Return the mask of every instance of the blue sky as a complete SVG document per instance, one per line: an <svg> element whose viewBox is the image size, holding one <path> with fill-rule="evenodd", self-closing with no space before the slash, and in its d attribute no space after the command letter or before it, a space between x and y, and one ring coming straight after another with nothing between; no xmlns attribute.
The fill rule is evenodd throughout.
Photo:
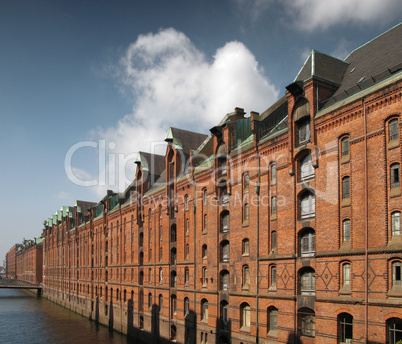
<svg viewBox="0 0 402 344"><path fill-rule="evenodd" d="M0 58L1 174L0 185L3 192L0 202L0 262L14 243L40 236L43 222L63 205L74 205L76 199L98 202L107 189L123 190L134 174L133 158L138 150L163 152L163 139L170 125L205 133L226 114L238 106L250 111L262 112L285 92L285 86L292 82L312 48L343 59L354 49L399 23L402 13L399 0L341 0L333 1L311 0L209 0L195 1L173 0L146 1L110 0L3 0L0 5Z"/></svg>

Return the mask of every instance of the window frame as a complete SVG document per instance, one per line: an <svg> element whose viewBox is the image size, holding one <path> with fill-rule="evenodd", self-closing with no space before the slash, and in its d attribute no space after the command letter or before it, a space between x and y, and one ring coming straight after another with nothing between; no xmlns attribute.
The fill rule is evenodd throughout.
<svg viewBox="0 0 402 344"><path fill-rule="evenodd" d="M399 139L399 120L398 118L394 118L388 121L388 141L389 143L393 142L397 142Z"/></svg>
<svg viewBox="0 0 402 344"><path fill-rule="evenodd" d="M307 190L300 195L300 218L304 219L305 218L315 217L315 194L309 190Z"/></svg>
<svg viewBox="0 0 402 344"><path fill-rule="evenodd" d="M394 237L400 237L402 233L401 228L401 212L399 211L393 211L391 214L391 236Z"/></svg>
<svg viewBox="0 0 402 344"><path fill-rule="evenodd" d="M312 162L312 157L310 152L299 159L299 165L300 181L304 181L315 177L315 171Z"/></svg>

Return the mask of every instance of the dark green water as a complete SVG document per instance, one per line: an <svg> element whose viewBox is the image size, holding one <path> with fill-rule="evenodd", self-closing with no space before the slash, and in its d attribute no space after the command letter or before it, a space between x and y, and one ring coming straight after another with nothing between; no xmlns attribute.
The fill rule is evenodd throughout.
<svg viewBox="0 0 402 344"><path fill-rule="evenodd" d="M62 307L52 303L42 298L37 298L35 294L15 289L0 289L0 343L3 344L45 344L49 343L65 344L69 343L98 344L122 344L135 343L124 336L116 332L110 333L108 329L93 322Z"/></svg>

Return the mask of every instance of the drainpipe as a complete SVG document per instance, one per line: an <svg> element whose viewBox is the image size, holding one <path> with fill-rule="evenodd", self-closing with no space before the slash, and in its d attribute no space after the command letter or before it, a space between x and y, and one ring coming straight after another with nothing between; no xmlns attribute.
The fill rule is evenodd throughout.
<svg viewBox="0 0 402 344"><path fill-rule="evenodd" d="M258 161L258 181L256 187L255 185L255 189L257 196L257 243L256 247L257 253L256 261L257 263L257 280L256 287L257 285L256 292L256 301L257 305L256 320L257 327L256 342L258 344L259 340L259 307L258 309L259 301L259 283L258 279L259 273L259 231L260 203L260 187L261 183L260 158L258 146L258 143L256 146L256 150Z"/></svg>
<svg viewBox="0 0 402 344"><path fill-rule="evenodd" d="M364 194L365 200L365 220L364 224L365 228L365 342L368 343L368 274L368 230L368 160L367 162L368 157L367 136L367 122L365 104L365 100L363 97L362 104L363 109L364 129L364 135L365 153L364 172L365 192L365 196Z"/></svg>

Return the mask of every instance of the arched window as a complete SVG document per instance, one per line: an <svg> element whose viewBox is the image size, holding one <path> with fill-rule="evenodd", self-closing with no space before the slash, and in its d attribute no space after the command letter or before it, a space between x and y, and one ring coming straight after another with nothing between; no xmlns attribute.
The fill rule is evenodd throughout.
<svg viewBox="0 0 402 344"><path fill-rule="evenodd" d="M300 200L300 214L301 218L306 218L310 217L315 216L315 195L310 191L306 191L301 195Z"/></svg>
<svg viewBox="0 0 402 344"><path fill-rule="evenodd" d="M349 155L350 151L349 144L349 138L350 137L346 136L341 139L341 144L340 142L341 148L341 163L349 161Z"/></svg>
<svg viewBox="0 0 402 344"><path fill-rule="evenodd" d="M311 154L307 154L307 155L303 157L300 161L300 180L303 180L308 179L314 177L315 174L313 164L312 166L312 161Z"/></svg>
<svg viewBox="0 0 402 344"><path fill-rule="evenodd" d="M207 190L205 187L203 190L203 205L206 206L207 206Z"/></svg>
<svg viewBox="0 0 402 344"><path fill-rule="evenodd" d="M161 294L160 293L158 298L159 300L159 313L162 313L163 309L163 295Z"/></svg>
<svg viewBox="0 0 402 344"><path fill-rule="evenodd" d="M152 293L149 293L148 296L148 308L151 309L152 307Z"/></svg>
<svg viewBox="0 0 402 344"><path fill-rule="evenodd" d="M207 227L208 219L207 214L204 214L203 219L203 232L206 233L207 231Z"/></svg>
<svg viewBox="0 0 402 344"><path fill-rule="evenodd" d="M202 284L204 288L207 284L208 275L207 274L207 267L204 266L202 269Z"/></svg>
<svg viewBox="0 0 402 344"><path fill-rule="evenodd" d="M315 252L316 245L315 244L315 232L312 228L308 228L303 230L300 232L300 253L301 257L307 257L314 256Z"/></svg>
<svg viewBox="0 0 402 344"><path fill-rule="evenodd" d="M185 204L185 210L187 211L189 208L189 199L188 195L185 195L184 206Z"/></svg>
<svg viewBox="0 0 402 344"><path fill-rule="evenodd" d="M250 319L250 307L248 303L242 303L240 307L240 320L242 328L246 328L249 329L250 327L251 322Z"/></svg>
<svg viewBox="0 0 402 344"><path fill-rule="evenodd" d="M171 242L176 242L177 238L176 233L176 225L173 224L171 227Z"/></svg>
<svg viewBox="0 0 402 344"><path fill-rule="evenodd" d="M204 321L208 321L208 301L206 299L202 299L201 302L201 308L202 320Z"/></svg>
<svg viewBox="0 0 402 344"><path fill-rule="evenodd" d="M400 211L396 211L391 213L391 231L392 237L401 236L401 213Z"/></svg>
<svg viewBox="0 0 402 344"><path fill-rule="evenodd" d="M249 190L249 175L247 171L245 174L244 172L243 181L243 192L248 192Z"/></svg>
<svg viewBox="0 0 402 344"><path fill-rule="evenodd" d="M159 268L159 283L161 284L163 280L163 272L162 268Z"/></svg>
<svg viewBox="0 0 402 344"><path fill-rule="evenodd" d="M221 290L225 290L225 291L229 290L229 286L230 276L228 271L227 270L223 270L220 272L221 286Z"/></svg>
<svg viewBox="0 0 402 344"><path fill-rule="evenodd" d="M204 244L202 246L202 258L207 258L208 253L207 246L208 245Z"/></svg>
<svg viewBox="0 0 402 344"><path fill-rule="evenodd" d="M226 232L229 231L230 219L229 215L229 211L226 211L226 210L222 212L220 217L221 223L221 230L222 232Z"/></svg>
<svg viewBox="0 0 402 344"><path fill-rule="evenodd" d="M347 313L340 313L337 318L338 326L338 337L340 341L340 343L351 343L353 339L353 316Z"/></svg>
<svg viewBox="0 0 402 344"><path fill-rule="evenodd" d="M249 240L250 239L246 238L244 240L243 238L242 245L242 255L249 255Z"/></svg>
<svg viewBox="0 0 402 344"><path fill-rule="evenodd" d="M270 166L270 181L271 185L275 185L276 184L277 176L277 168L276 163L272 163Z"/></svg>
<svg viewBox="0 0 402 344"><path fill-rule="evenodd" d="M275 218L277 213L277 198L276 196L272 196L271 199L271 214L272 218Z"/></svg>
<svg viewBox="0 0 402 344"><path fill-rule="evenodd" d="M346 263L341 264L341 269L342 273L341 277L342 277L341 283L341 287L344 289L350 289L351 277L351 266L349 262L344 262Z"/></svg>
<svg viewBox="0 0 402 344"><path fill-rule="evenodd" d="M400 288L400 287L402 284L402 264L400 260L396 260L392 262L392 287L396 287Z"/></svg>
<svg viewBox="0 0 402 344"><path fill-rule="evenodd" d="M315 271L311 268L306 268L301 271L300 276L300 291L301 295L315 295Z"/></svg>
<svg viewBox="0 0 402 344"><path fill-rule="evenodd" d="M171 251L171 264L176 264L177 261L176 248L172 248Z"/></svg>
<svg viewBox="0 0 402 344"><path fill-rule="evenodd" d="M189 233L190 223L189 225L189 220L187 217L186 222L186 235L190 234Z"/></svg>
<svg viewBox="0 0 402 344"><path fill-rule="evenodd" d="M171 316L175 315L177 311L177 302L176 295L172 295L171 298Z"/></svg>
<svg viewBox="0 0 402 344"><path fill-rule="evenodd" d="M275 253L276 252L277 244L277 233L276 231L272 231L271 234L271 253Z"/></svg>
<svg viewBox="0 0 402 344"><path fill-rule="evenodd" d="M223 323L223 324L227 324L229 321L229 305L227 301L226 300L222 300L220 304L220 317Z"/></svg>
<svg viewBox="0 0 402 344"><path fill-rule="evenodd" d="M298 312L298 326L300 335L304 336L315 337L315 312L309 308L303 307Z"/></svg>
<svg viewBox="0 0 402 344"><path fill-rule="evenodd" d="M398 119L396 118L389 121L388 127L389 137L389 141L398 141L399 137L399 126Z"/></svg>
<svg viewBox="0 0 402 344"><path fill-rule="evenodd" d="M250 270L248 265L243 265L242 272L242 276L243 288L249 288L250 284Z"/></svg>
<svg viewBox="0 0 402 344"><path fill-rule="evenodd" d="M276 307L272 306L271 306L267 308L267 331L269 336L273 336L276 337L277 335L278 312L278 310Z"/></svg>
<svg viewBox="0 0 402 344"><path fill-rule="evenodd" d="M188 315L190 311L189 309L190 303L188 298L186 296L184 299L184 316L187 316Z"/></svg>
<svg viewBox="0 0 402 344"><path fill-rule="evenodd" d="M349 200L350 198L350 177L348 176L346 176L342 178L342 200Z"/></svg>
<svg viewBox="0 0 402 344"><path fill-rule="evenodd" d="M271 265L270 268L270 290L276 290L277 273L276 266L277 265Z"/></svg>
<svg viewBox="0 0 402 344"><path fill-rule="evenodd" d="M228 262L230 258L230 248L229 243L227 240L223 240L220 245L221 253L221 261L224 262Z"/></svg>
<svg viewBox="0 0 402 344"><path fill-rule="evenodd" d="M139 235L139 246L142 247L143 247L143 239L144 237L143 232L140 232Z"/></svg>
<svg viewBox="0 0 402 344"><path fill-rule="evenodd" d="M387 344L395 344L399 343L402 339L402 319L394 317L387 320L386 323L387 336L386 341Z"/></svg>
<svg viewBox="0 0 402 344"><path fill-rule="evenodd" d="M244 216L244 221L248 221L249 219L249 203L245 203L244 206L244 211L243 218Z"/></svg>
<svg viewBox="0 0 402 344"><path fill-rule="evenodd" d="M187 268L185 268L185 285L188 285L189 283L189 269Z"/></svg>
<svg viewBox="0 0 402 344"><path fill-rule="evenodd" d="M177 286L177 276L176 271L172 271L171 274L171 286L172 288L176 288Z"/></svg>
<svg viewBox="0 0 402 344"><path fill-rule="evenodd" d="M342 235L342 239L343 243L350 243L351 237L351 223L349 219L344 219L342 223L343 230Z"/></svg>

